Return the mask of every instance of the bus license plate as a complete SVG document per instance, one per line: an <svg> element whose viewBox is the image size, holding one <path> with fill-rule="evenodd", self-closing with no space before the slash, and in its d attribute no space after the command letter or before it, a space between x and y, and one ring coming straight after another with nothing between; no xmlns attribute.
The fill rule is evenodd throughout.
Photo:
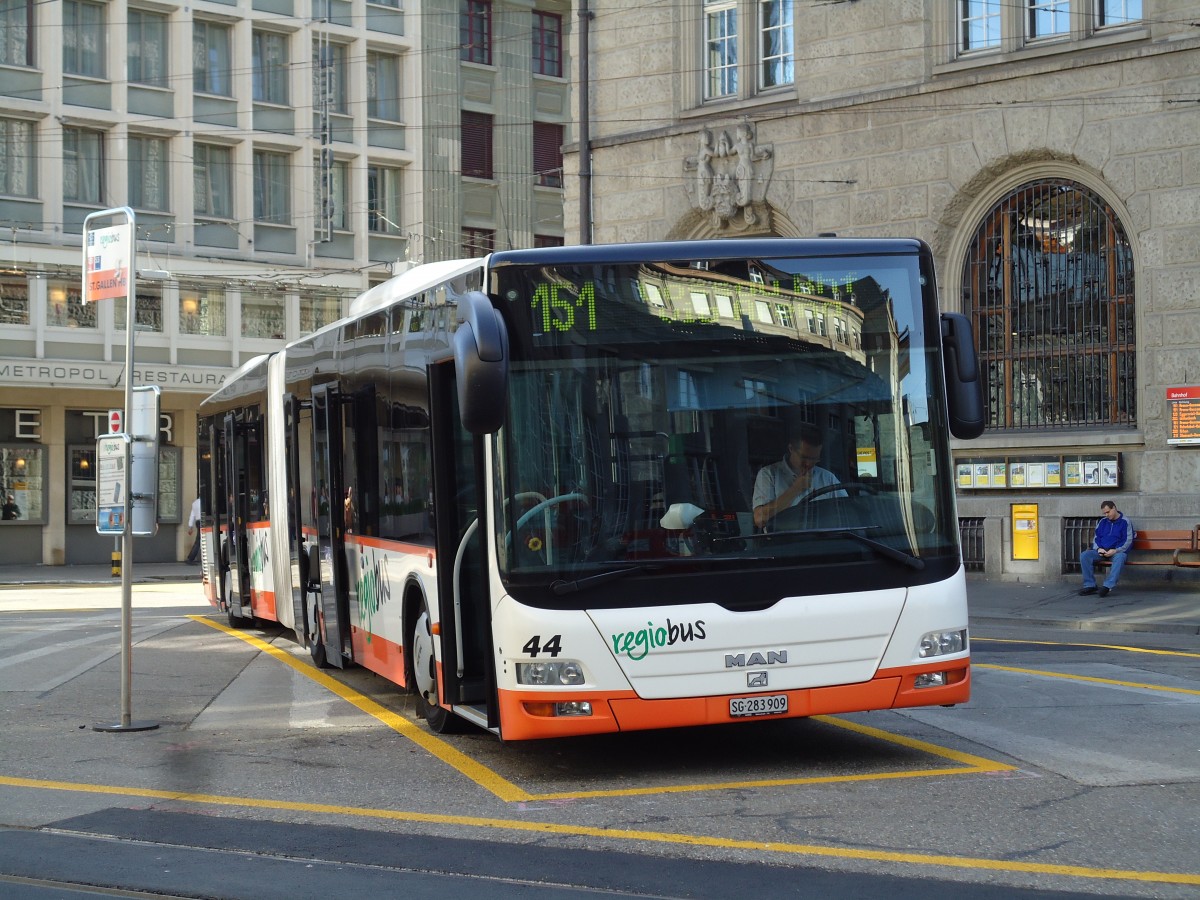
<svg viewBox="0 0 1200 900"><path fill-rule="evenodd" d="M731 717L745 717L780 714L788 712L788 697L785 693L780 695L764 695L748 697L737 697L729 699L729 712Z"/></svg>

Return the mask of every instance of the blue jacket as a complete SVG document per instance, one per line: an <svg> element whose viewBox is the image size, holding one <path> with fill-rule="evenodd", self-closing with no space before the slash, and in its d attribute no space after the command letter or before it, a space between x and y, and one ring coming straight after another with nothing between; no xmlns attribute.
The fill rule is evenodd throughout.
<svg viewBox="0 0 1200 900"><path fill-rule="evenodd" d="M1127 552L1133 541L1135 532L1129 520L1119 513L1118 518L1114 520L1110 520L1106 517L1100 519L1096 525L1093 549L1115 549L1121 552Z"/></svg>

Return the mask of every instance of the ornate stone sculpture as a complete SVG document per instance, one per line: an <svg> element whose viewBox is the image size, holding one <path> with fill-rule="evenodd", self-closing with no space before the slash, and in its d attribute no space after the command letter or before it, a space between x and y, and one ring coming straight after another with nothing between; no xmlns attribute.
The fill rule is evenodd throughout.
<svg viewBox="0 0 1200 900"><path fill-rule="evenodd" d="M701 129L698 136L699 146L696 155L684 159L685 185L694 208L711 214L713 226L719 229L753 226L757 223L773 170L772 146L755 145L755 128L750 122L743 121L735 127L732 141L727 130L719 130L714 144L714 133L708 128ZM733 221L740 213L741 223Z"/></svg>

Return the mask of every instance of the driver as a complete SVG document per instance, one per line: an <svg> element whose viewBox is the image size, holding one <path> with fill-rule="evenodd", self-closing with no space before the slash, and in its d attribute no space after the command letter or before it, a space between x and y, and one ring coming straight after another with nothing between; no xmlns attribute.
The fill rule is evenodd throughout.
<svg viewBox="0 0 1200 900"><path fill-rule="evenodd" d="M781 511L795 505L811 491L841 483L835 474L817 465L821 457L823 438L821 431L815 425L804 423L795 428L789 439L784 459L763 467L757 474L753 494L753 518L755 527L762 529ZM823 496L845 496L845 491L835 491Z"/></svg>

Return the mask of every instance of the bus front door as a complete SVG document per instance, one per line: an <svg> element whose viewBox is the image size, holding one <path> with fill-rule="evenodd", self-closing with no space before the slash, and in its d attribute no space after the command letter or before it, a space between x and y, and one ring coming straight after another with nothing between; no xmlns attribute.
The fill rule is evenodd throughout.
<svg viewBox="0 0 1200 900"><path fill-rule="evenodd" d="M320 571L310 579L320 587L309 595L315 608L308 612L310 621L314 622L316 636L311 646L313 660L344 669L351 656L349 618L348 572L345 551L345 523L341 498L343 494L343 456L341 394L335 384L314 386L312 398L313 475L317 498L317 550L315 563L309 566Z"/></svg>
<svg viewBox="0 0 1200 900"><path fill-rule="evenodd" d="M437 556L437 577L444 697L459 714L481 726L497 730L499 724L491 635L490 598L486 559L492 530L484 519L486 487L485 440L470 433L461 425L454 365L448 362L430 366L432 449L434 460L434 490ZM418 691L422 680L417 675Z"/></svg>

